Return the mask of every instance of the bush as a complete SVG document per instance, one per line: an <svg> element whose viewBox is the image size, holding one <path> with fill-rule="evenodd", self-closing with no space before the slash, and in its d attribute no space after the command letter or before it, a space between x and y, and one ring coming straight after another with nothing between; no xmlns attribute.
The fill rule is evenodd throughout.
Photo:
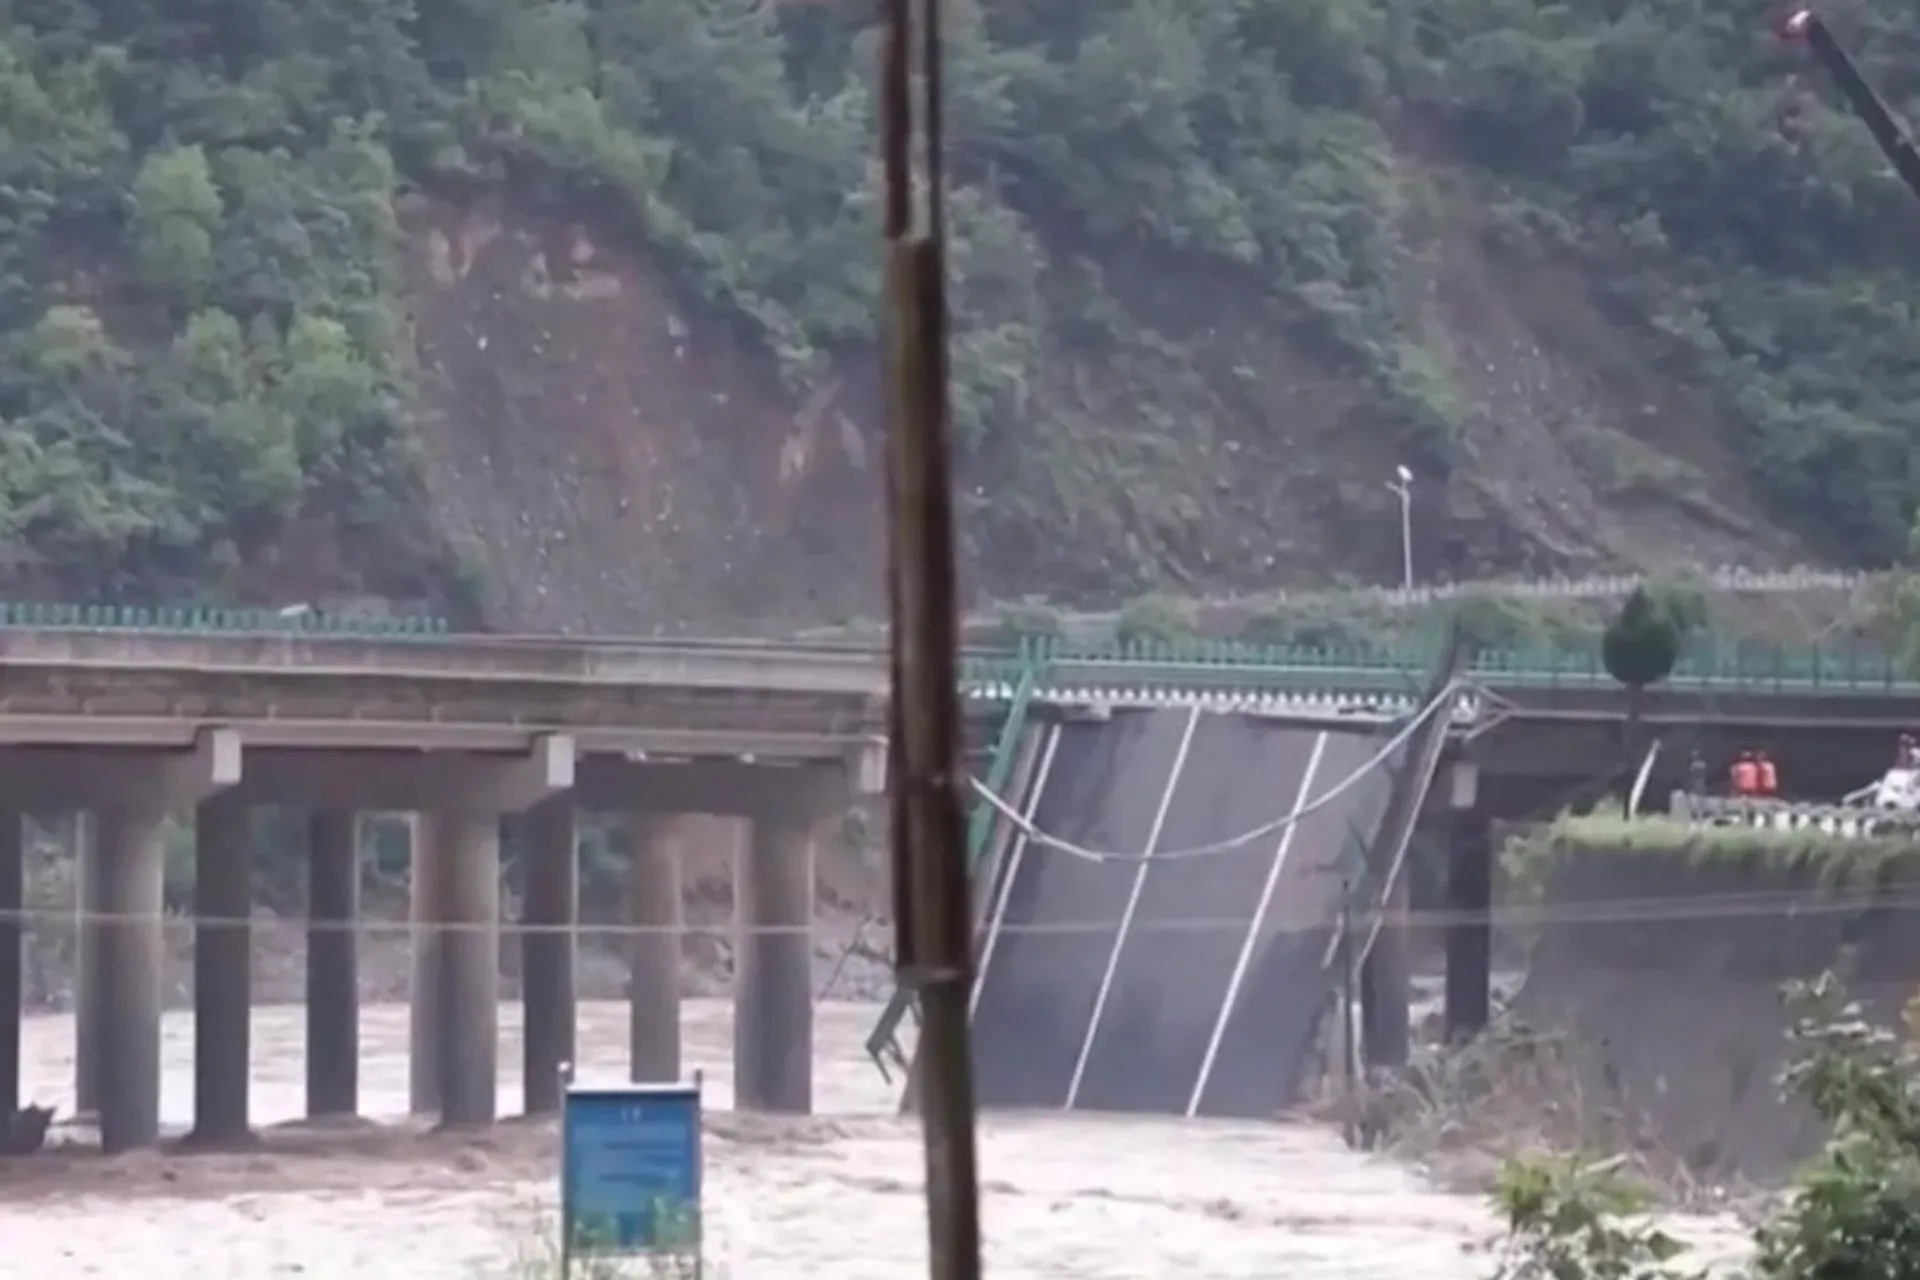
<svg viewBox="0 0 1920 1280"><path fill-rule="evenodd" d="M1911 1280L1920 1274L1920 1043L1920 999L1908 1006L1908 1035L1899 1037L1868 1023L1832 971L1812 982L1791 984L1786 992L1797 1052L1781 1083L1806 1101L1831 1129L1824 1150L1804 1168L1782 1203L1754 1230L1751 1273L1763 1280ZM1618 1165L1567 1158L1530 1158L1507 1166L1496 1199L1507 1227L1499 1246L1498 1280L1678 1280L1699 1273L1682 1261L1688 1247L1646 1219L1647 1201L1618 1176Z"/></svg>

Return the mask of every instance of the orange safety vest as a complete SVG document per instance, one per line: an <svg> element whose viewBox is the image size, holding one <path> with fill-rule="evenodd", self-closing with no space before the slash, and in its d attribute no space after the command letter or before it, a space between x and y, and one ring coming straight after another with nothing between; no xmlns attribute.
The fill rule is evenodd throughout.
<svg viewBox="0 0 1920 1280"><path fill-rule="evenodd" d="M1732 791L1737 795L1751 795L1757 792L1760 781L1760 772L1755 761L1743 759L1735 762L1731 770Z"/></svg>
<svg viewBox="0 0 1920 1280"><path fill-rule="evenodd" d="M1758 763L1758 784L1760 792L1764 795L1771 796L1777 794L1778 784L1778 774L1775 764L1768 758L1762 758Z"/></svg>

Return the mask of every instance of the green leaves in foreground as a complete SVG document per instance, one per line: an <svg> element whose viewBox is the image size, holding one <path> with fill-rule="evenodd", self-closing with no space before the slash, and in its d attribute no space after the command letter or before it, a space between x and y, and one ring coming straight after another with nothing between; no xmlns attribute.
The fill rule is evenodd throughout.
<svg viewBox="0 0 1920 1280"><path fill-rule="evenodd" d="M1750 1274L1763 1280L1920 1280L1920 1052L1915 1043L1920 1000L1908 1006L1904 1035L1870 1023L1833 973L1811 982L1789 984L1785 992L1795 1053L1781 1081L1785 1091L1804 1102L1830 1127L1826 1147L1808 1163L1782 1202L1754 1231ZM1682 1262L1688 1247L1648 1218L1649 1201L1622 1178L1619 1160L1591 1163L1568 1157L1535 1157L1508 1164L1494 1197L1506 1224L1493 1280L1687 1280L1702 1273Z"/></svg>

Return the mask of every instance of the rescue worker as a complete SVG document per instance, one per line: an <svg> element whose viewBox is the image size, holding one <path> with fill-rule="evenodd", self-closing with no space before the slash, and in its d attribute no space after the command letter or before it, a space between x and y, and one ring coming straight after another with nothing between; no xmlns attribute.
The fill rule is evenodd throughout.
<svg viewBox="0 0 1920 1280"><path fill-rule="evenodd" d="M1743 751L1732 765L1730 771L1730 786L1731 794L1737 797L1751 797L1757 793L1760 779L1759 768L1752 751Z"/></svg>
<svg viewBox="0 0 1920 1280"><path fill-rule="evenodd" d="M1763 752L1758 754L1756 761L1757 772L1758 794L1768 798L1775 798L1778 793L1778 773L1775 765L1768 754Z"/></svg>
<svg viewBox="0 0 1920 1280"><path fill-rule="evenodd" d="M1913 768L1920 764L1920 749L1911 733L1904 733L1900 735L1896 753L1895 768Z"/></svg>

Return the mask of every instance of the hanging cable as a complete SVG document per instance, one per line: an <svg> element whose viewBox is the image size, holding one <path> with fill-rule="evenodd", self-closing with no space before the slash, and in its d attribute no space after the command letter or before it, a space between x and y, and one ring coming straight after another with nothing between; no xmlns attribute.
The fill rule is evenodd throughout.
<svg viewBox="0 0 1920 1280"><path fill-rule="evenodd" d="M1417 714L1367 760L1320 795L1280 817L1229 838L1190 847L1147 854L1091 849L1039 829L1024 815L977 779L971 781L975 792L1030 842L1088 862L1115 864L1163 863L1219 856L1280 833L1333 802L1382 765L1410 739L1420 726L1438 714L1451 714L1468 685L1456 680Z"/></svg>

